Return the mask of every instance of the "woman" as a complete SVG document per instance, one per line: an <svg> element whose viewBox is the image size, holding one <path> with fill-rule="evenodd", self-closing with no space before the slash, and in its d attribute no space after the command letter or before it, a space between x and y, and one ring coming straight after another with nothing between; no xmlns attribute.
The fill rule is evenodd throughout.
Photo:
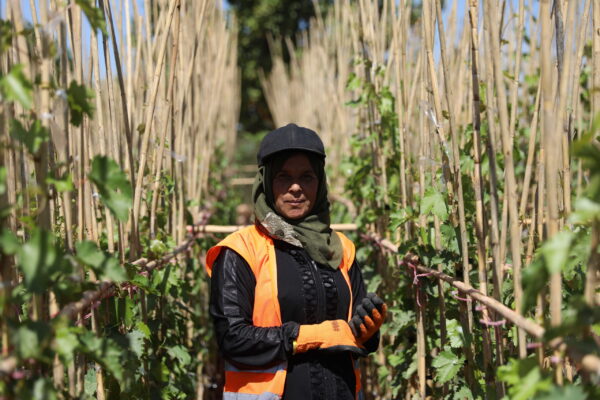
<svg viewBox="0 0 600 400"><path fill-rule="evenodd" d="M385 318L386 306L375 294L366 295L361 273L355 259L353 243L343 235L331 230L324 161L325 155L323 144L314 131L291 124L269 133L262 141L258 154L259 168L253 188L255 224L232 234L207 253L207 268L211 277L211 293L210 308L220 349L226 359L224 399L362 399L357 358L375 350L379 342L378 330Z"/></svg>

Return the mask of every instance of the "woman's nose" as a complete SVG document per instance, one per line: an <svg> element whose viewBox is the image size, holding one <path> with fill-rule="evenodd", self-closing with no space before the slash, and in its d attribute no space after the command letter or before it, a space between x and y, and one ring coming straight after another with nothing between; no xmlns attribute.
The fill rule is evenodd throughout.
<svg viewBox="0 0 600 400"><path fill-rule="evenodd" d="M296 182L292 182L291 186L289 187L289 191L292 192L298 192L302 190L302 189L299 183Z"/></svg>

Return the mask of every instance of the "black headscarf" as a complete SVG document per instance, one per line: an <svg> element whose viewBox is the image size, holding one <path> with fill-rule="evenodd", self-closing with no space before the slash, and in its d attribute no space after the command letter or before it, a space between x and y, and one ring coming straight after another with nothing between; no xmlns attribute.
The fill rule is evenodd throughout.
<svg viewBox="0 0 600 400"><path fill-rule="evenodd" d="M330 204L328 200L326 176L324 169L324 159L310 152L300 152L307 156L319 182L315 204L308 215L300 219L291 220L279 215L276 211L272 189L272 182L274 177L289 157L299 152L295 150L291 150L274 154L260 166L256 176L253 188L253 198L256 221L268 231L272 237L285 241L293 245L304 248L315 262L329 266L334 269L338 268L341 262L343 251L341 241L337 234L330 229Z"/></svg>

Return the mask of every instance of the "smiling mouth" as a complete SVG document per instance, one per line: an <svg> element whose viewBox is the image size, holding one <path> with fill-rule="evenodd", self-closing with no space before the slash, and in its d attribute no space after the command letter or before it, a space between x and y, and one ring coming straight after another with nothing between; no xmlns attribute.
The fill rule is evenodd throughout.
<svg viewBox="0 0 600 400"><path fill-rule="evenodd" d="M286 203L294 205L298 205L304 203L304 200L288 200L290 201L286 201Z"/></svg>

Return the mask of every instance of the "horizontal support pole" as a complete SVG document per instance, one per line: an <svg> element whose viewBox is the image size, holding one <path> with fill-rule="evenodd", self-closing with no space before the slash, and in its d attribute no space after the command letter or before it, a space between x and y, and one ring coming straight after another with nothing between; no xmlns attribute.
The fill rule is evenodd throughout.
<svg viewBox="0 0 600 400"><path fill-rule="evenodd" d="M459 291L491 309L511 322L516 326L523 329L528 334L539 340L543 339L545 329L540 325L530 320L491 297L485 295L471 286L446 274L437 270L426 267L419 263L418 257L407 255L404 261L410 261L415 267L419 271L444 281L448 283ZM596 374L600 376L600 357L593 354L582 354L575 349L568 348L561 338L556 338L548 343L549 348L557 348L566 352L581 368L587 372ZM398 253L398 247L390 241L386 239L380 239L373 235L367 237L377 243L380 247L393 253Z"/></svg>
<svg viewBox="0 0 600 400"><path fill-rule="evenodd" d="M202 226L198 226L195 230L196 233L232 233L236 231L241 230L249 225L204 225ZM339 224L331 224L330 226L332 230L337 231L353 231L357 230L357 225L353 223L341 223Z"/></svg>

